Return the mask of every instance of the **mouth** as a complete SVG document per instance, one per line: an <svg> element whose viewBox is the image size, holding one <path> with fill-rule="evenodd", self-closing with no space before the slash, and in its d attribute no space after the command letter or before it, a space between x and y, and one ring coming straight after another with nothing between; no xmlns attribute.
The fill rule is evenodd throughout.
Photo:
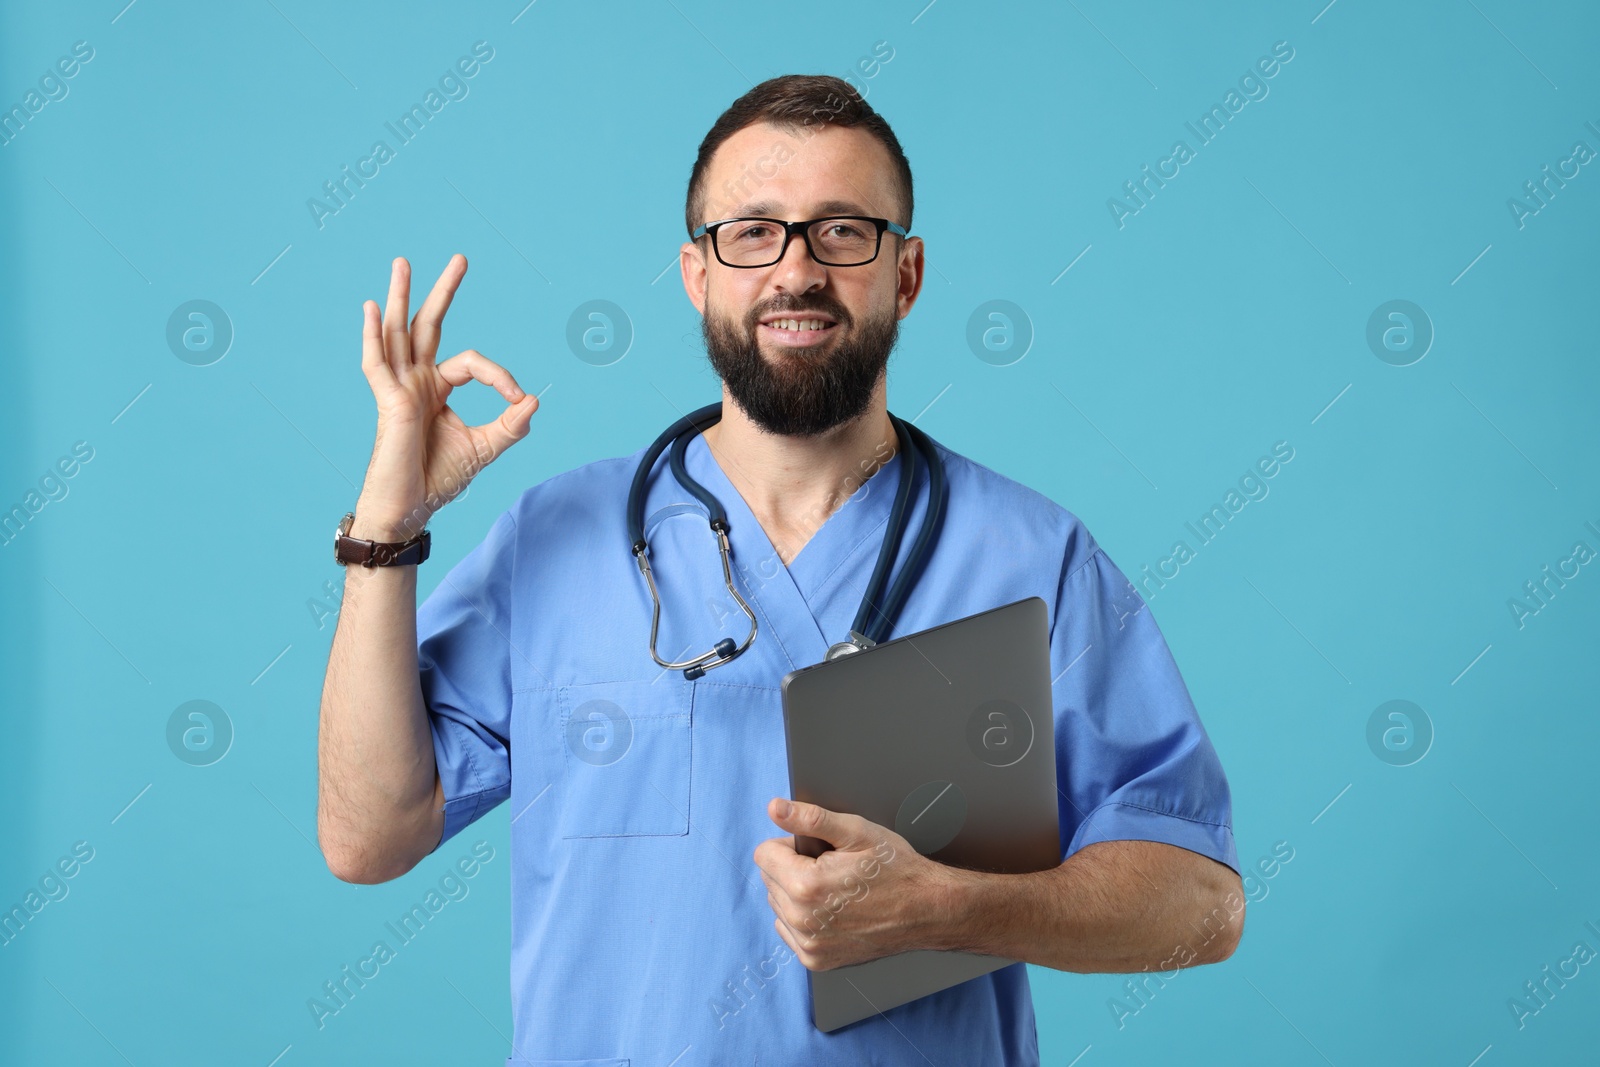
<svg viewBox="0 0 1600 1067"><path fill-rule="evenodd" d="M838 326L831 318L815 313L802 313L797 315L771 315L760 321L758 329L761 335L781 345L796 347L804 347L818 344L827 339Z"/></svg>

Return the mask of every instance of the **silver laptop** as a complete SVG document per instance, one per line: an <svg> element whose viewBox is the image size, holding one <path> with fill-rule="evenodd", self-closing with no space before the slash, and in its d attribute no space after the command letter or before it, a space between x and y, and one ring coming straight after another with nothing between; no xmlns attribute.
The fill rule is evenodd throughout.
<svg viewBox="0 0 1600 1067"><path fill-rule="evenodd" d="M922 855L953 866L1016 874L1051 869L1061 862L1046 603L1031 597L787 674L781 682L792 798L864 817L898 832ZM919 950L810 974L814 1025L825 1033L1019 961L952 951ZM799 836L796 851L815 857L832 847L817 838Z"/></svg>

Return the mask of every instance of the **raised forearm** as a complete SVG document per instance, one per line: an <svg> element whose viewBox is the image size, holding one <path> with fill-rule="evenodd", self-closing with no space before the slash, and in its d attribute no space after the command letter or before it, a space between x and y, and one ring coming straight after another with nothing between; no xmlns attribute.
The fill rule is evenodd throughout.
<svg viewBox="0 0 1600 1067"><path fill-rule="evenodd" d="M1217 962L1230 956L1242 932L1245 900L1237 874L1218 862L1176 846L1144 841L1110 841L1086 846L1052 870L1026 874L999 874L948 868L938 918L922 937L926 947L961 950L1016 959L1059 970L1082 972L1125 972Z"/></svg>
<svg viewBox="0 0 1600 1067"><path fill-rule="evenodd" d="M318 840L331 870L344 881L383 882L406 872L437 843L442 826L433 745L420 689L416 635L416 565L365 568L353 565L348 568L340 616L330 652L320 711ZM378 533L377 540L401 539L394 533Z"/></svg>

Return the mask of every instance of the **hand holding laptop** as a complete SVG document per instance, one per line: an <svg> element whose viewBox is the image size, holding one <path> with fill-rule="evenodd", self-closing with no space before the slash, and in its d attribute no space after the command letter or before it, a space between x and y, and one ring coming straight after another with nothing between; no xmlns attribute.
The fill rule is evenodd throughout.
<svg viewBox="0 0 1600 1067"><path fill-rule="evenodd" d="M767 805L770 819L793 836L765 839L752 854L767 888L777 931L809 971L827 970L916 949L947 947L935 942L952 928L945 913L955 869L918 854L900 834L857 815L832 811L817 805L776 798ZM832 847L814 858L804 853L806 838L819 839Z"/></svg>

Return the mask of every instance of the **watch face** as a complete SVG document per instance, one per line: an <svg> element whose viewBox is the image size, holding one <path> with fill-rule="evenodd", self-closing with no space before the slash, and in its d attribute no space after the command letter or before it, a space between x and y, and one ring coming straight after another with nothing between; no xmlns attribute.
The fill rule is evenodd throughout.
<svg viewBox="0 0 1600 1067"><path fill-rule="evenodd" d="M334 558L335 562L344 565L346 561L341 557L340 550L341 540L346 536L354 518L353 512L349 512L342 517L336 529Z"/></svg>

